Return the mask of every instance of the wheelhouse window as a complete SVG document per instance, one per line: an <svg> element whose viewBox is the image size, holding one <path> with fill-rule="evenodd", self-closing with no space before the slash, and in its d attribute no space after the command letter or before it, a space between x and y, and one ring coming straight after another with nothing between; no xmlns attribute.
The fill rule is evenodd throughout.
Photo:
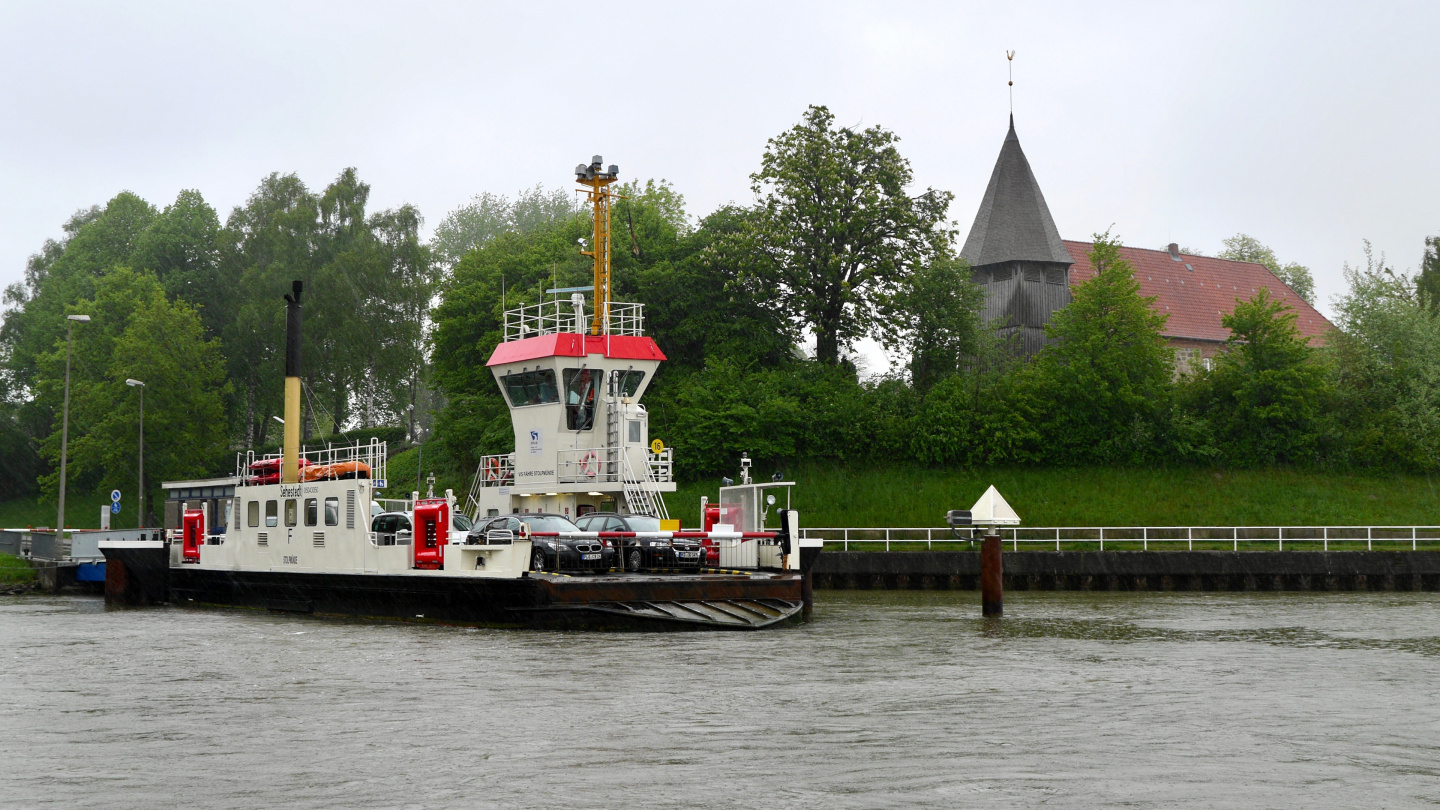
<svg viewBox="0 0 1440 810"><path fill-rule="evenodd" d="M538 370L507 374L501 378L501 386L512 407L520 407L558 402L559 397L554 371L547 369Z"/></svg>
<svg viewBox="0 0 1440 810"><path fill-rule="evenodd" d="M597 389L602 373L585 368L578 369L565 369L563 373L566 393L566 422L568 430L577 431L590 430L594 425L597 397Z"/></svg>
<svg viewBox="0 0 1440 810"><path fill-rule="evenodd" d="M265 525L268 527L276 527L278 524L278 502L274 500L270 500L266 502L266 516Z"/></svg>
<svg viewBox="0 0 1440 810"><path fill-rule="evenodd" d="M247 509L248 527L259 527L260 509L260 502L252 500L247 503Z"/></svg>
<svg viewBox="0 0 1440 810"><path fill-rule="evenodd" d="M642 426L640 421L636 420L628 420L627 425L628 435L627 439L630 444L638 444L642 442Z"/></svg>
<svg viewBox="0 0 1440 810"><path fill-rule="evenodd" d="M634 370L614 371L614 382L616 394L622 397L633 398L644 380L645 372Z"/></svg>
<svg viewBox="0 0 1440 810"><path fill-rule="evenodd" d="M305 499L305 526L316 526L318 523L318 500L314 498Z"/></svg>
<svg viewBox="0 0 1440 810"><path fill-rule="evenodd" d="M285 518L285 526L290 527L296 526L298 522L298 499L286 499L284 516Z"/></svg>
<svg viewBox="0 0 1440 810"><path fill-rule="evenodd" d="M325 526L337 526L339 522L339 497L326 497L324 504Z"/></svg>

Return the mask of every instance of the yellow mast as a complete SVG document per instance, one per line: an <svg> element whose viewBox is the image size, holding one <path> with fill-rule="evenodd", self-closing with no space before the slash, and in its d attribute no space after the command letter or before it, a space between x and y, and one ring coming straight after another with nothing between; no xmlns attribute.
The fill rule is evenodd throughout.
<svg viewBox="0 0 1440 810"><path fill-rule="evenodd" d="M594 265L593 315L590 334L599 335L608 330L611 295L611 199L617 196L607 191L606 187L618 180L618 166L613 164L603 168L603 158L596 154L588 166L584 164L577 165L575 171L577 183L587 187L587 196L593 210L593 238L590 250L581 250L582 255L593 257Z"/></svg>

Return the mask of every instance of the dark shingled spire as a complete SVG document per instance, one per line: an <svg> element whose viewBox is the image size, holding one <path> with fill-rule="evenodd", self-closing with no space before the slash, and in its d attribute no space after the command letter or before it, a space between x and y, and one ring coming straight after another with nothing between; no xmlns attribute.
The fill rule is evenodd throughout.
<svg viewBox="0 0 1440 810"><path fill-rule="evenodd" d="M1016 135L1012 113L1009 129L978 212L960 255L974 267L1012 261L1060 262L1068 265L1073 261L1066 250Z"/></svg>

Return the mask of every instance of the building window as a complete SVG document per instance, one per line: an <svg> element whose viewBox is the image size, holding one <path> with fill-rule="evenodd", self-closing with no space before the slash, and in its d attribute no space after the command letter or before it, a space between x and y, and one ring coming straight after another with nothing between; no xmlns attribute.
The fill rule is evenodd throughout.
<svg viewBox="0 0 1440 810"><path fill-rule="evenodd" d="M278 523L278 502L274 500L270 500L266 502L266 518L265 523L266 527L276 527Z"/></svg>
<svg viewBox="0 0 1440 810"><path fill-rule="evenodd" d="M598 384L603 372L582 369L565 369L563 373L566 393L566 424L568 430L577 431L589 430L593 427L596 408Z"/></svg>
<svg viewBox="0 0 1440 810"><path fill-rule="evenodd" d="M533 371L510 373L501 378L501 386L512 407L520 407L558 402L559 397L555 382L555 372L546 368Z"/></svg>
<svg viewBox="0 0 1440 810"><path fill-rule="evenodd" d="M614 372L614 382L617 395L626 398L633 398L638 390L645 376L645 372L634 370L627 370Z"/></svg>

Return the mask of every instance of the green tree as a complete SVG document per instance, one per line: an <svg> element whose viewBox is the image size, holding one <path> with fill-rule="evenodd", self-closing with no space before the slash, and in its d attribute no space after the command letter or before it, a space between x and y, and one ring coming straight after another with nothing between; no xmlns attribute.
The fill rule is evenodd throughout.
<svg viewBox="0 0 1440 810"><path fill-rule="evenodd" d="M1353 460L1361 464L1379 467L1396 467L1427 472L1440 469L1440 316L1424 304L1431 302L1422 285L1424 278L1397 272L1386 265L1383 255L1377 261L1366 244L1366 265L1362 268L1344 266L1348 292L1335 303L1339 331L1331 333L1328 342L1336 358L1338 406Z"/></svg>
<svg viewBox="0 0 1440 810"><path fill-rule="evenodd" d="M1211 417L1223 456L1233 464L1248 466L1305 461L1317 458L1322 438L1324 409L1331 393L1327 374L1297 326L1295 311L1273 298L1268 288L1261 287L1251 300L1237 303L1233 312L1222 317L1222 323L1233 333L1209 377L1212 398Z"/></svg>
<svg viewBox="0 0 1440 810"><path fill-rule="evenodd" d="M1440 313L1440 236L1426 238L1420 273L1416 283L1419 305L1435 313Z"/></svg>
<svg viewBox="0 0 1440 810"><path fill-rule="evenodd" d="M195 305L199 311L208 336L219 337L233 317L234 279L223 272L220 261L222 246L220 220L215 211L197 190L182 190L172 205L166 207L137 238L134 252L128 263L135 268L148 270L154 273L172 299L180 299Z"/></svg>
<svg viewBox="0 0 1440 810"><path fill-rule="evenodd" d="M1033 386L1033 396L1045 405L1036 419L1045 443L1045 457L1066 463L1081 462L1124 463L1146 460L1159 441L1175 360L1161 333L1168 316L1155 312L1153 297L1142 297L1131 266L1120 255L1120 241L1107 233L1097 234L1090 258L1097 275L1074 288L1072 302L1053 316L1045 334L1056 342L1042 349L1031 367L1022 370L1022 385Z"/></svg>
<svg viewBox="0 0 1440 810"><path fill-rule="evenodd" d="M1223 259L1260 263L1268 269L1281 281L1308 303L1314 305L1314 280L1309 268L1297 263L1281 263L1271 249L1249 235L1241 233L1222 241L1226 249L1217 255Z"/></svg>
<svg viewBox="0 0 1440 810"><path fill-rule="evenodd" d="M502 337L504 309L545 301L544 290L553 286L578 286L591 279L590 260L580 255L576 240L590 235L588 220L575 216L526 233L506 231L466 254L440 289L441 300L433 312L431 379L447 402L435 419L435 436L450 458L463 467L473 467L481 454L512 450L513 434L506 406L486 364Z"/></svg>
<svg viewBox="0 0 1440 810"><path fill-rule="evenodd" d="M156 481L212 475L228 443L222 398L225 392L224 365L218 341L206 339L198 311L184 301L169 301L154 274L118 267L97 280L95 298L77 302L70 309L92 315L92 322L75 332L72 365L69 461L72 487L134 491L137 483L138 393L124 384L127 377L145 381L146 476L145 491L153 495ZM65 349L63 339L41 359L40 391L48 398L58 397L63 386ZM54 463L59 459L60 425L44 440L44 454ZM52 497L58 487L57 473L42 477L44 492Z"/></svg>
<svg viewBox="0 0 1440 810"><path fill-rule="evenodd" d="M910 357L908 367L911 384L921 394L941 380L958 373L967 362L980 354L981 335L984 328L980 312L985 300L985 290L971 281L968 264L957 257L941 254L916 269L898 298L897 316L904 326L892 339L893 344L907 351Z"/></svg>
<svg viewBox="0 0 1440 810"><path fill-rule="evenodd" d="M270 431L273 417L279 415L283 405L283 357L284 330L282 296L289 291L292 279L308 279L315 265L314 246L319 237L319 201L296 175L273 174L265 178L242 206L232 210L223 233L225 273L235 280L237 294L232 306L236 314L223 335L229 376L235 390L232 412L240 439L247 447L264 444ZM308 299L306 317L311 316Z"/></svg>
<svg viewBox="0 0 1440 810"><path fill-rule="evenodd" d="M758 172L751 175L752 188L759 201L753 217L747 217L737 238L717 244L716 250L738 256L726 260L746 266L773 297L781 311L815 333L817 360L830 366L840 362L842 351L858 338L887 328L887 318L910 273L950 246L954 235L943 226L951 195L931 188L911 198L905 191L912 181L911 166L895 147L897 136L877 126L862 130L834 126L834 115L825 107L811 106L797 126L769 140Z"/></svg>
<svg viewBox="0 0 1440 810"><path fill-rule="evenodd" d="M509 232L525 233L573 217L581 211L574 194L566 189L547 190L538 185L521 191L513 202L505 196L486 192L474 196L470 201L447 214L436 227L430 243L436 261L448 270L453 269L468 252L485 244L498 235Z"/></svg>
<svg viewBox="0 0 1440 810"><path fill-rule="evenodd" d="M31 400L39 356L47 352L65 332L65 307L94 294L96 280L115 267L127 264L137 241L156 215L149 203L129 192L120 192L103 207L79 211L65 225L66 238L59 242L47 242L41 253L29 260L24 286L13 286L6 291L5 300L12 308L5 313L5 323L0 329L0 353L6 361L6 385L11 396ZM35 431L46 431L53 414L43 406L38 413L28 405L22 418Z"/></svg>

